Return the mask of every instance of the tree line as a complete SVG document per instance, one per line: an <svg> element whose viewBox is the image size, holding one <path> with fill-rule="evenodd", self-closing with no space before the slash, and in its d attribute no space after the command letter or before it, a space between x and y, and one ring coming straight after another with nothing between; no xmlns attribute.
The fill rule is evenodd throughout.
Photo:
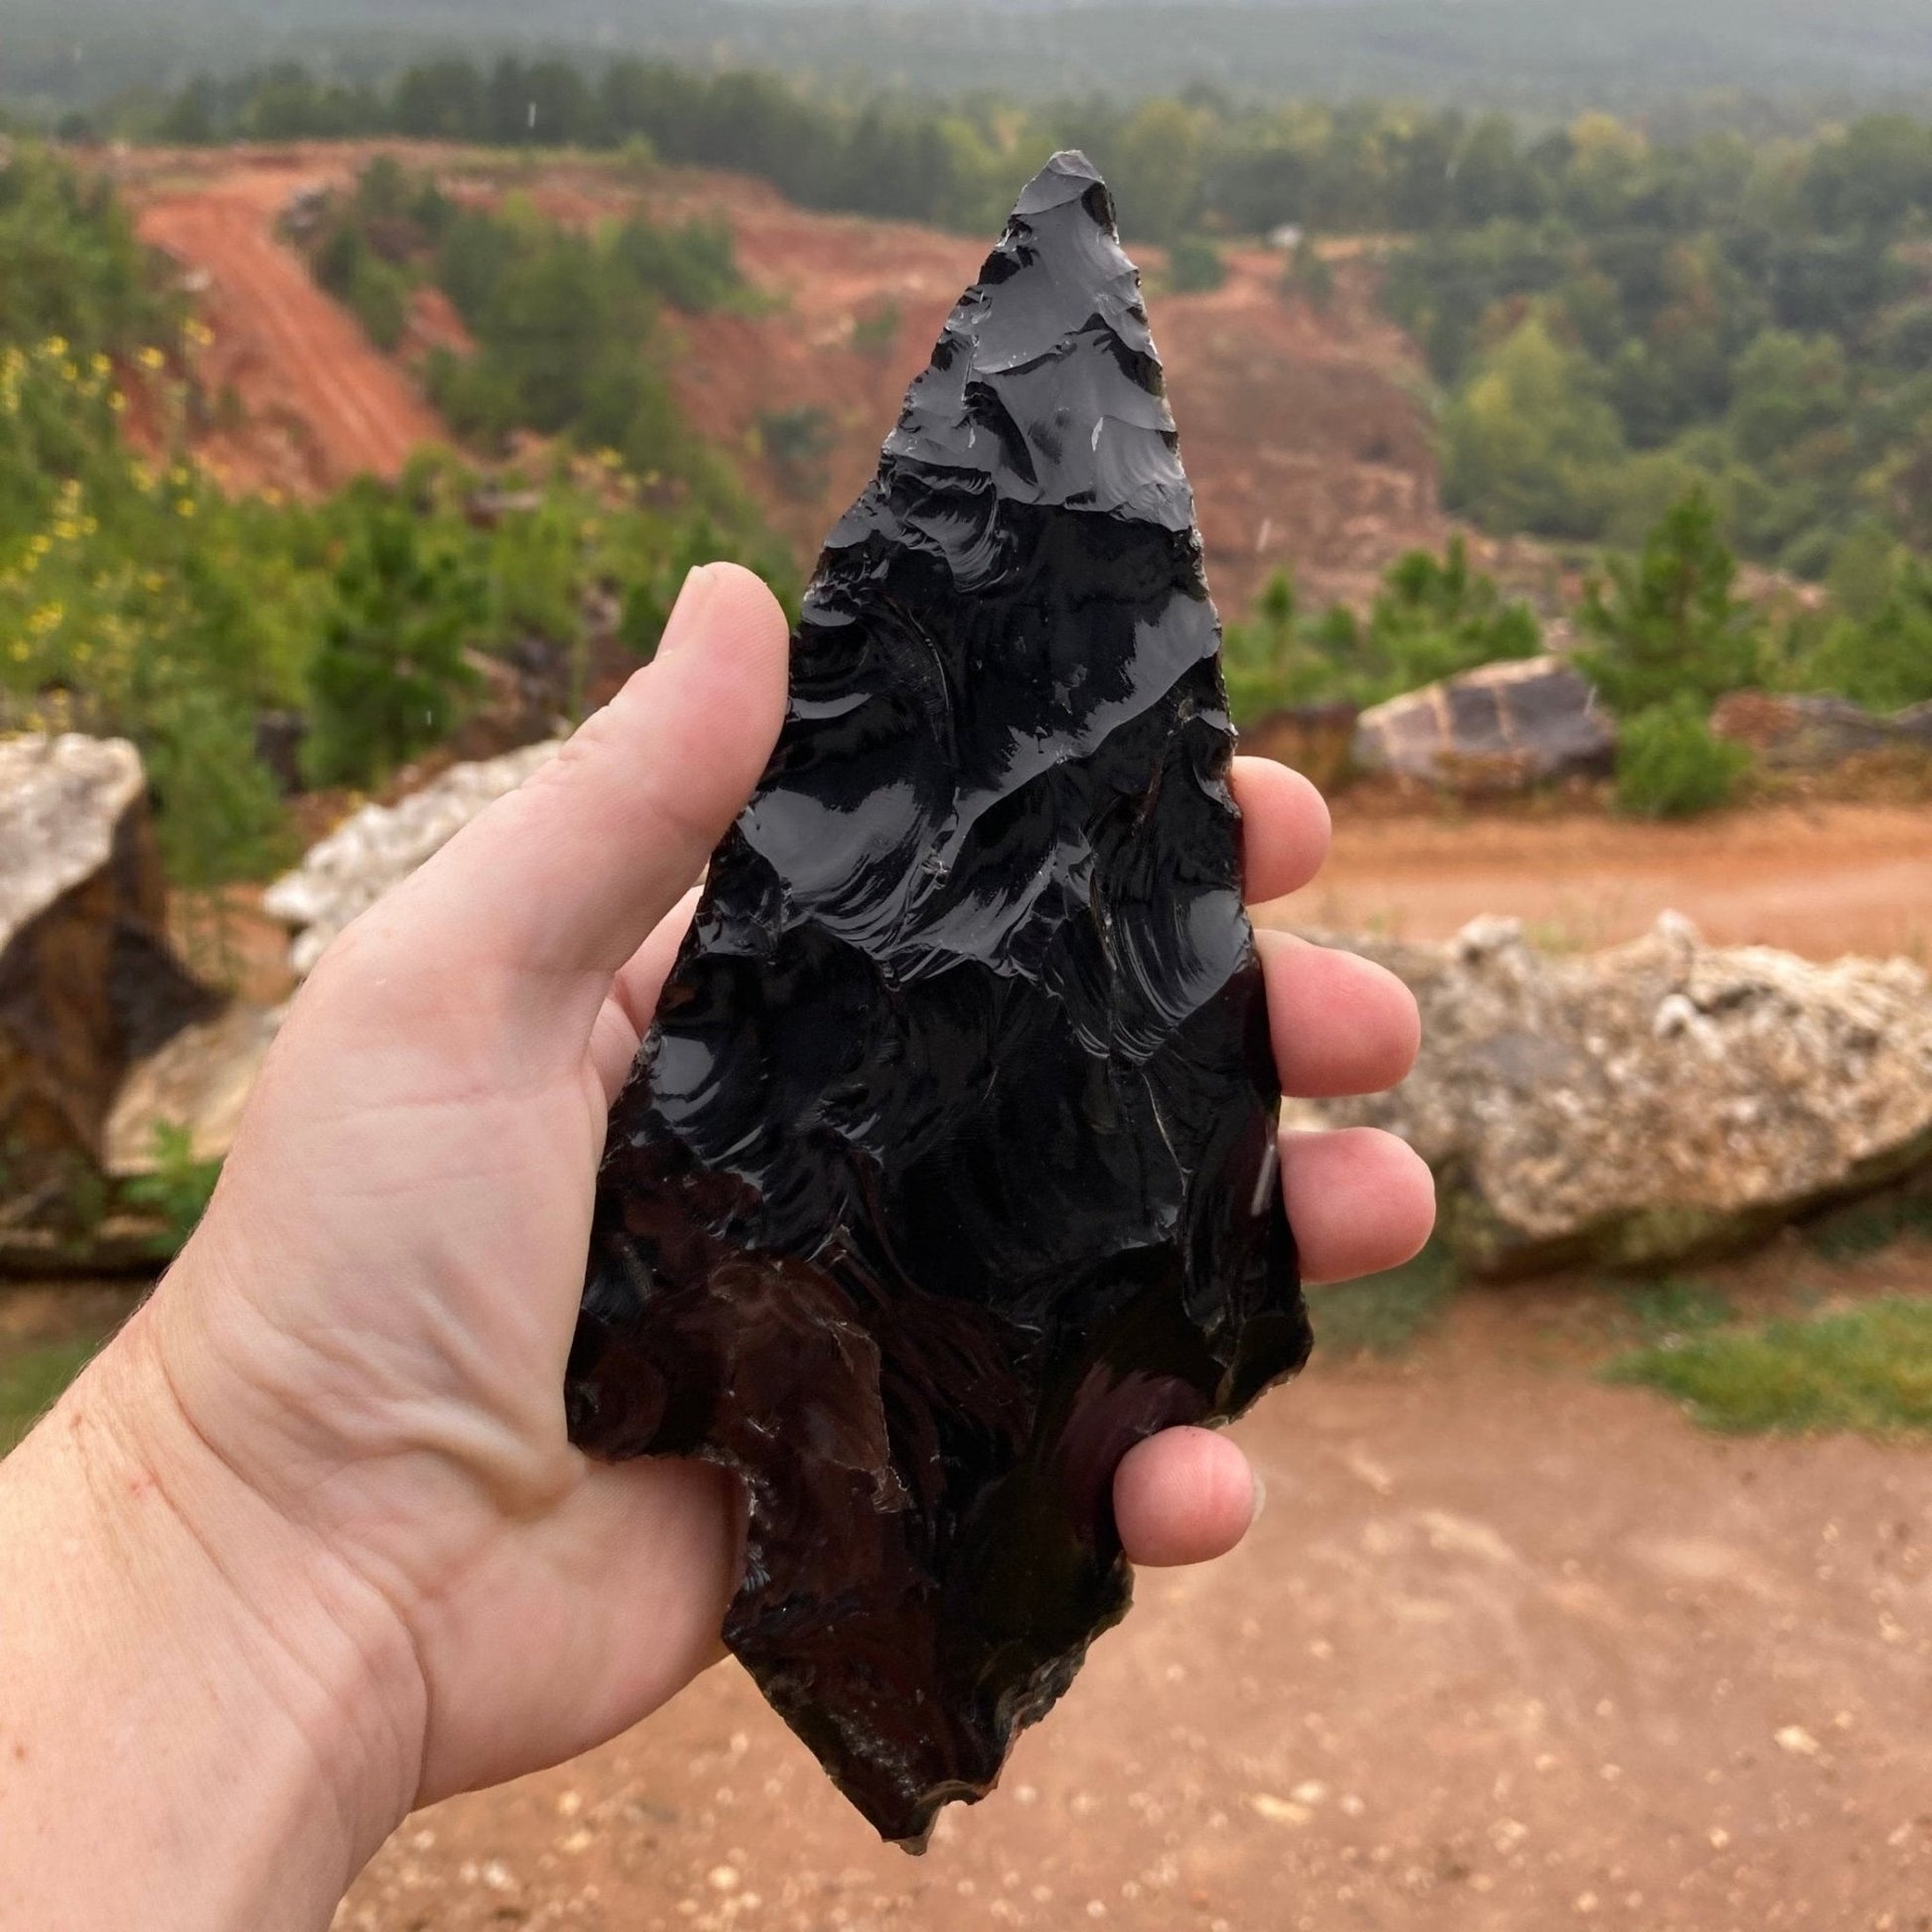
<svg viewBox="0 0 1932 1932"><path fill-rule="evenodd" d="M1860 568L1875 547L1932 548L1932 121L1873 114L1797 141L1716 132L1661 142L1603 113L1537 129L1503 116L1387 103L1243 105L1210 89L1135 102L838 101L754 70L704 74L634 60L586 70L564 60L454 60L412 66L381 86L332 84L296 68L191 86L166 112L160 132L192 141L382 132L484 143L621 149L760 175L801 205L994 231L1019 182L1055 145L1083 146L1110 177L1128 235L1174 246L1193 286L1211 283L1216 242L1294 227L1304 235L1286 293L1319 301L1335 237L1369 237L1386 307L1420 341L1439 389L1448 505L1492 530L1630 544L1694 484L1712 495L1726 538L1748 557L1818 578Z"/></svg>

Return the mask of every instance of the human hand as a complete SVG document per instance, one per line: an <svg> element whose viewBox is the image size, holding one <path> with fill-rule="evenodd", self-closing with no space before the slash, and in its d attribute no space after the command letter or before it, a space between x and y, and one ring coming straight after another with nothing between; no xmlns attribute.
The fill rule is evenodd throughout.
<svg viewBox="0 0 1932 1932"><path fill-rule="evenodd" d="M591 1463L567 1443L562 1397L609 1104L632 1061L690 913L686 891L761 772L783 716L786 632L776 602L749 573L715 565L689 582L656 661L525 787L493 808L340 938L310 980L270 1057L207 1217L160 1291L73 1398L76 1416L111 1400L126 1461L149 1476L242 1605L237 1623L299 1632L268 1646L253 1675L302 1706L334 1789L349 1871L412 1805L559 1761L640 1721L712 1660L739 1557L738 1501L726 1476L693 1462ZM1401 1078L1416 1050L1416 1009L1400 983L1364 962L1263 933L1269 1000L1285 1088L1309 1096L1370 1090ZM1288 1204L1311 1281L1394 1266L1422 1244L1434 1206L1427 1170L1386 1136L1356 1133L1293 1138L1284 1152ZM1254 1482L1237 1448L1206 1431L1176 1431L1136 1448L1118 1471L1115 1512L1132 1561L1197 1562L1233 1547L1255 1512ZM1326 851L1327 815L1312 787L1282 767L1249 759L1236 766L1250 897L1275 898L1308 883Z"/></svg>

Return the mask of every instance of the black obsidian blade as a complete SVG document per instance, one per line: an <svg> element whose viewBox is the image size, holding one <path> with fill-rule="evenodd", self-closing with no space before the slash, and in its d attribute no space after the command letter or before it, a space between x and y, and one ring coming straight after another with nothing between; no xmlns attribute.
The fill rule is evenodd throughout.
<svg viewBox="0 0 1932 1932"><path fill-rule="evenodd" d="M1082 155L1062 153L1026 190L978 284L959 301L884 451L878 477L830 536L792 644L790 707L769 770L714 859L702 905L613 1123L567 1398L574 1440L601 1456L699 1455L735 1472L750 1491L750 1561L724 1634L775 1707L884 1837L921 1845L941 1805L989 1791L1017 1730L1048 1710L1131 1594L1109 1496L1120 1455L1164 1426L1228 1419L1304 1362L1311 1344L1275 1156L1278 1091L1227 780L1232 743L1192 503L1134 268L1119 247L1107 189Z"/></svg>

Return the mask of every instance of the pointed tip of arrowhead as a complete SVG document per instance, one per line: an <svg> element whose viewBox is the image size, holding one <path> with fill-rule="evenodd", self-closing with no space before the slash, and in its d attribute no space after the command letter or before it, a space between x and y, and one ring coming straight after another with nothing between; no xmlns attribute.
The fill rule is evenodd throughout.
<svg viewBox="0 0 1932 1932"><path fill-rule="evenodd" d="M1111 233L1116 231L1111 194L1100 172L1081 150L1069 149L1056 152L1023 191L1015 207L1016 215L1031 216L1085 199L1096 222Z"/></svg>

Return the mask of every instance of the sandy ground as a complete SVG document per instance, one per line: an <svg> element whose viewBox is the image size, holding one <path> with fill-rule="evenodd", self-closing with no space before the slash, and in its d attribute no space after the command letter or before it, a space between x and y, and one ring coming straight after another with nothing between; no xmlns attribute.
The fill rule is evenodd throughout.
<svg viewBox="0 0 1932 1932"><path fill-rule="evenodd" d="M1725 1440L1697 1432L1655 1395L1601 1385L1593 1370L1636 1332L1619 1290L1569 1280L1463 1294L1444 1326L1399 1363L1323 1364L1268 1400L1237 1432L1269 1484L1269 1507L1240 1553L1200 1571L1144 1575L1128 1622L1101 1640L1067 1700L1020 1744L1003 1787L980 1808L950 1813L923 1861L880 1846L733 1665L720 1666L645 1726L575 1763L411 1818L357 1882L337 1923L355 1932L454 1932L566 1926L589 1932L935 1932L1111 1925L1129 1932L1535 1932L1575 1924L1738 1932L1774 1927L1922 1932L1932 1920L1932 1448L1853 1440ZM1790 1238L1714 1277L1744 1311L1932 1290L1932 1245L1906 1243L1853 1265L1828 1265ZM71 1289L0 1295L0 1353L124 1311L128 1291Z"/></svg>
<svg viewBox="0 0 1932 1932"><path fill-rule="evenodd" d="M1698 1434L1654 1397L1593 1382L1604 1303L1573 1288L1465 1297L1447 1332L1401 1366L1327 1368L1270 1399L1239 1433L1270 1485L1268 1512L1240 1554L1198 1572L1145 1576L1129 1622L1103 1639L1066 1703L1021 1744L1002 1790L978 1810L955 1812L922 1862L879 1846L733 1666L721 1667L645 1727L579 1763L413 1819L363 1876L338 1923L364 1932L566 1926L597 1932L1035 1928L1111 1925L1129 1932L1281 1932L1344 1927L1526 1932L1575 1923L1683 1928L1923 1928L1932 1909L1932 1450L1860 1442L1736 1442ZM1871 1289L1932 1281L1932 1251L1900 1251L1866 1267Z"/></svg>
<svg viewBox="0 0 1932 1932"><path fill-rule="evenodd" d="M1354 810L1345 795L1338 803L1331 862L1311 892L1268 910L1266 916L1345 933L1374 931L1397 937L1440 940L1484 912L1518 916L1543 945L1589 950L1638 935L1668 908L1687 914L1715 944L1771 944L1822 960L1846 953L1904 954L1932 962L1932 807L1838 804L1778 806L1666 826L1582 813L1546 819L1446 810L1434 816L1382 817Z"/></svg>

